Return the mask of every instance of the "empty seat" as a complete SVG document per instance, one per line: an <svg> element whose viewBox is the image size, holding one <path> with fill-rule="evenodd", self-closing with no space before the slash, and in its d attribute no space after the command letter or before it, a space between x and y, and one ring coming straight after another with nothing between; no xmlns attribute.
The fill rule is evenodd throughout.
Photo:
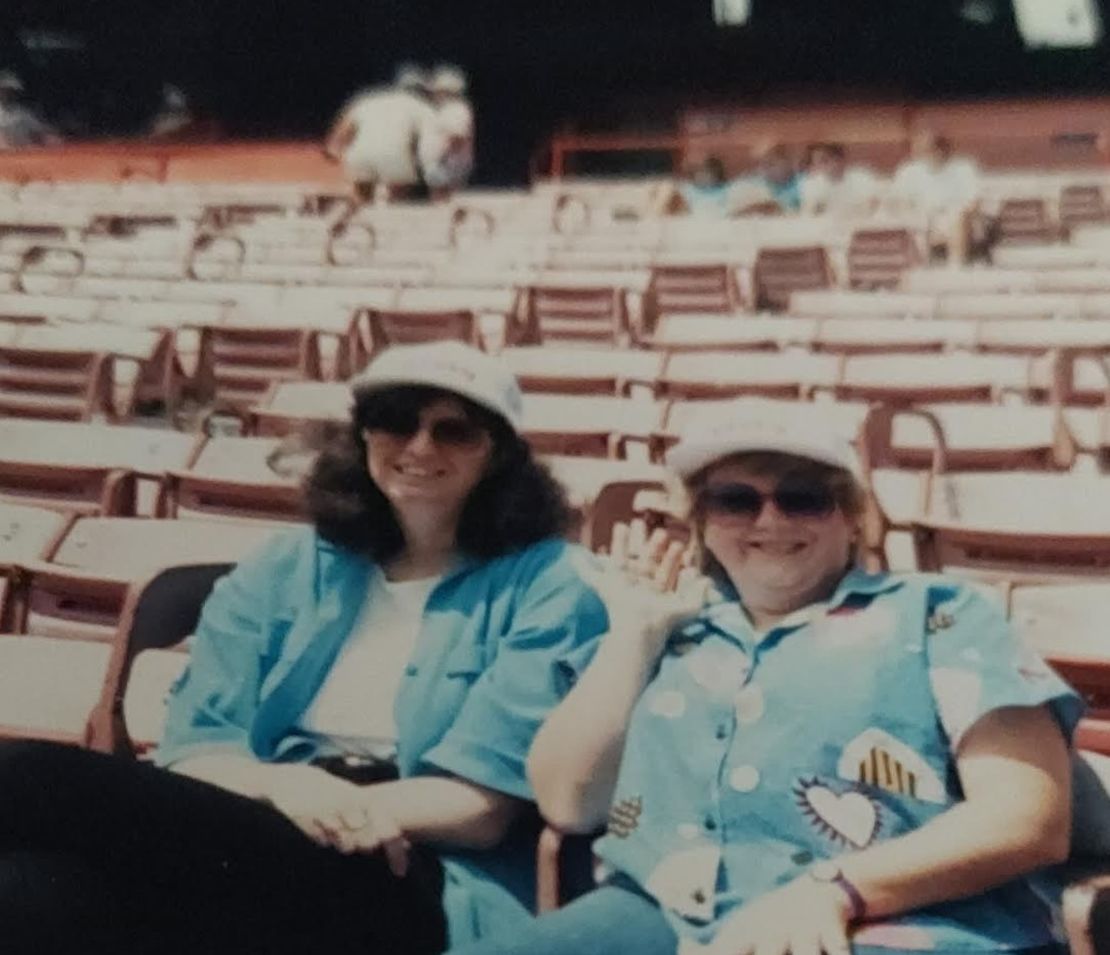
<svg viewBox="0 0 1110 955"><path fill-rule="evenodd" d="M394 344L415 344L425 342L450 340L476 346L480 345L479 327L473 312L468 310L434 311L415 311L396 309L389 310L371 309L368 314L370 350L373 355Z"/></svg>
<svg viewBox="0 0 1110 955"><path fill-rule="evenodd" d="M14 592L18 615L13 625L18 631L50 636L80 636L87 639L111 641L130 586L169 566L220 561L234 562L266 541L279 525L217 521L191 522L135 518L88 518L76 520L47 562L24 565Z"/></svg>
<svg viewBox="0 0 1110 955"><path fill-rule="evenodd" d="M0 634L0 738L32 738L72 744L85 743L89 717L102 692L108 669L111 648L107 643L45 636Z"/></svg>
<svg viewBox="0 0 1110 955"><path fill-rule="evenodd" d="M664 361L664 356L658 353L612 349L574 348L558 348L550 346L528 346L504 349L500 355L515 375L520 386L525 392L547 392L551 393L627 395L633 385L643 385L654 392Z"/></svg>
<svg viewBox="0 0 1110 955"><path fill-rule="evenodd" d="M1001 201L995 224L997 240L1000 244L1043 243L1051 241L1057 237L1057 231L1049 216L1046 201L1040 198L1011 198Z"/></svg>
<svg viewBox="0 0 1110 955"><path fill-rule="evenodd" d="M833 275L827 252L821 245L812 247L760 248L755 262L753 276L756 308L782 312L788 308L791 295L796 292L830 288L833 283Z"/></svg>
<svg viewBox="0 0 1110 955"><path fill-rule="evenodd" d="M629 335L629 319L625 289L613 287L533 286L525 289L519 344L534 344L554 340L575 340L616 344L626 343Z"/></svg>
<svg viewBox="0 0 1110 955"><path fill-rule="evenodd" d="M961 572L1013 577L1105 577L1110 571L1110 479L1095 476L1010 473L1002 474L944 474L933 484L928 514L914 523L914 537L919 567L928 571L955 569Z"/></svg>
<svg viewBox="0 0 1110 955"><path fill-rule="evenodd" d="M1059 199L1059 218L1061 226L1068 232L1080 225L1094 223L1099 224L1105 221L1106 215L1105 202L1101 186L1094 184L1072 184L1061 188Z"/></svg>
<svg viewBox="0 0 1110 955"><path fill-rule="evenodd" d="M843 360L840 376L832 391L838 401L884 401L894 403L968 402L990 402L999 400L1006 392L1029 398L1032 390L1031 367L1028 360L1017 356L952 354L948 355L868 355L850 356Z"/></svg>
<svg viewBox="0 0 1110 955"><path fill-rule="evenodd" d="M275 384L261 401L247 411L247 429L250 434L261 436L283 436L305 425L349 421L352 399L350 387L346 383L323 382L286 382Z"/></svg>
<svg viewBox="0 0 1110 955"><path fill-rule="evenodd" d="M0 346L0 415L79 421L88 421L98 415L110 419L114 416L112 401L112 365L110 357L97 351L24 347L17 346Z"/></svg>
<svg viewBox="0 0 1110 955"><path fill-rule="evenodd" d="M892 319L931 318L936 310L936 295L884 290L869 291L836 289L821 291L799 291L791 295L789 310L791 315L814 318L888 318Z"/></svg>
<svg viewBox="0 0 1110 955"><path fill-rule="evenodd" d="M838 318L821 321L812 343L813 350L835 354L902 353L939 352L961 347L969 347L975 339L976 327L974 323L939 319L925 320L859 319Z"/></svg>
<svg viewBox="0 0 1110 955"><path fill-rule="evenodd" d="M637 343L648 348L672 351L739 350L772 351L791 346L809 346L816 335L818 324L817 320L784 316L765 316L672 315L661 318L652 336Z"/></svg>
<svg viewBox="0 0 1110 955"><path fill-rule="evenodd" d="M642 444L645 459L650 435L658 428L662 413L662 406L650 401L604 396L571 396L532 393L525 396L522 432L537 453L609 458L623 458L627 456L629 442L634 440Z"/></svg>
<svg viewBox="0 0 1110 955"><path fill-rule="evenodd" d="M677 313L732 313L741 306L740 292L733 269L726 263L709 264L657 264L652 268L645 306L648 329L652 328L660 316Z"/></svg>
<svg viewBox="0 0 1110 955"><path fill-rule="evenodd" d="M201 396L220 405L245 409L263 397L274 383L282 381L315 380L320 378L320 363L317 333L303 328L288 328L207 326L203 332L197 378L197 388Z"/></svg>
<svg viewBox="0 0 1110 955"><path fill-rule="evenodd" d="M684 352L671 354L660 378L660 395L665 398L698 399L735 397L743 395L756 395L772 398L799 399L806 398L818 387L831 388L837 379L839 361L835 356L800 354L764 354L756 352Z"/></svg>
<svg viewBox="0 0 1110 955"><path fill-rule="evenodd" d="M852 289L893 289L897 288L905 271L919 264L922 257L914 236L908 229L887 229L861 228L852 233L847 252L848 283Z"/></svg>

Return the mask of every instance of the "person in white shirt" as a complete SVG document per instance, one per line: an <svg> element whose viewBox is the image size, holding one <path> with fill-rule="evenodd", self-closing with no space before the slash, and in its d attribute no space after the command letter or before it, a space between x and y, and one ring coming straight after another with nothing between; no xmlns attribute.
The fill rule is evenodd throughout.
<svg viewBox="0 0 1110 955"><path fill-rule="evenodd" d="M24 87L22 82L13 72L0 73L0 149L15 149L28 146L53 145L62 140L52 127L43 120L21 100Z"/></svg>
<svg viewBox="0 0 1110 955"><path fill-rule="evenodd" d="M343 109L325 140L324 154L334 160L341 160L358 198L364 202L373 201L380 187L388 200L422 192L425 187L418 151L418 143L436 123L437 113L427 95L425 80L419 71L409 66L400 70L394 87L370 89L355 96Z"/></svg>
<svg viewBox="0 0 1110 955"><path fill-rule="evenodd" d="M916 138L913 145L913 158L903 163L896 172L891 186L889 203L895 212L909 210L920 212L926 217L930 246L946 249L949 262L956 265L966 260L979 205L979 169L971 158L952 155L952 143L945 137L927 131Z"/></svg>
<svg viewBox="0 0 1110 955"><path fill-rule="evenodd" d="M428 82L428 88L432 104L436 112L436 123L425 128L418 142L417 152L424 179L433 198L444 198L465 185L472 172L474 164L474 123L473 108L467 97L467 80L462 71L455 66L441 65L434 70Z"/></svg>
<svg viewBox="0 0 1110 955"><path fill-rule="evenodd" d="M807 170L801 181L801 211L806 214L867 215L874 211L878 201L878 180L870 168L860 165L848 166L845 147L839 143L817 143L810 146Z"/></svg>

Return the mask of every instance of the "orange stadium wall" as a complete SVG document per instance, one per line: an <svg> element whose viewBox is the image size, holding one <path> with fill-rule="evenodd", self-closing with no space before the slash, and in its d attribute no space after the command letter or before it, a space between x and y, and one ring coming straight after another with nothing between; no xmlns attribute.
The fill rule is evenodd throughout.
<svg viewBox="0 0 1110 955"><path fill-rule="evenodd" d="M670 154L674 172L712 155L720 157L731 175L752 167L754 150L771 139L797 149L811 142L833 140L846 144L851 159L889 172L908 154L913 135L925 129L945 134L953 140L958 151L973 154L988 169L1056 169L1107 166L1110 155L1110 97L989 100L940 104L880 103L819 104L772 107L747 107L731 104L688 110L681 115L676 134L660 136L560 134L551 139L549 174L556 177L572 172L575 154L657 151Z"/></svg>
<svg viewBox="0 0 1110 955"><path fill-rule="evenodd" d="M103 181L226 182L230 181L271 182L304 182L337 185L343 182L340 166L326 160L317 143L293 142L262 142L207 144L158 144L138 142L113 142L109 143L80 143L0 152L0 181L52 180L57 181Z"/></svg>

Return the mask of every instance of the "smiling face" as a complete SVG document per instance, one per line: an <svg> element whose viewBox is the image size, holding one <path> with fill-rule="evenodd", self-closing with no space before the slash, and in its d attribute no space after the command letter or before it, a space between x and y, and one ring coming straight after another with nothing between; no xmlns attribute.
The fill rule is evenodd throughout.
<svg viewBox="0 0 1110 955"><path fill-rule="evenodd" d="M843 494L812 467L758 467L740 458L712 465L706 471L695 490L698 523L704 547L720 565L740 594L755 623L759 626L829 596L848 567L857 530L855 519L842 507ZM771 496L777 488L793 513L785 513ZM741 505L755 501L758 513ZM828 509L820 506L823 497L829 501Z"/></svg>
<svg viewBox="0 0 1110 955"><path fill-rule="evenodd" d="M386 404L375 411L363 431L367 452L367 467L370 476L404 523L406 517L441 515L444 520L457 520L468 497L487 471L493 452L493 440L488 430L468 412L466 405L457 398L442 396L417 407Z"/></svg>

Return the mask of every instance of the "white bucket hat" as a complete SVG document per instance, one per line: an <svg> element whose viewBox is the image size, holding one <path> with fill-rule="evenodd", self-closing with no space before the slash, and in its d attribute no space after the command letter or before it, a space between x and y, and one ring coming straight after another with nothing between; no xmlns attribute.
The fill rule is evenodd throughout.
<svg viewBox="0 0 1110 955"><path fill-rule="evenodd" d="M715 461L738 453L764 451L778 452L812 460L848 471L858 482L862 484L862 467L851 437L845 433L843 423L823 412L821 405L797 402L784 402L758 398L741 398L723 408L718 407L694 420L681 440L666 455L666 464L682 478L688 478Z"/></svg>
<svg viewBox="0 0 1110 955"><path fill-rule="evenodd" d="M388 348L372 361L366 369L350 381L352 391L362 393L406 385L430 386L460 395L500 415L518 432L522 422L523 404L521 391L514 375L505 363L475 348L453 341L412 345L399 345Z"/></svg>

